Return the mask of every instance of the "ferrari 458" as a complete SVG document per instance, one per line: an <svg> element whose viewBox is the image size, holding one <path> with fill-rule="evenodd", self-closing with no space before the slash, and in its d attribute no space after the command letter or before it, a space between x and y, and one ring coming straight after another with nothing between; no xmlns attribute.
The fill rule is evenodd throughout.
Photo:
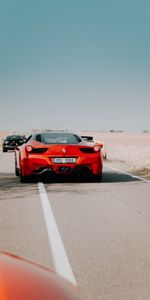
<svg viewBox="0 0 150 300"><path fill-rule="evenodd" d="M106 161L107 157L107 153L105 148L104 143L105 142L101 141L94 140L93 136L81 136L84 140L89 141L89 142L98 144L100 146L103 159L105 159Z"/></svg>
<svg viewBox="0 0 150 300"><path fill-rule="evenodd" d="M99 180L102 174L103 162L101 151L101 147L96 143L91 143L76 134L68 132L63 132L50 131L46 132L41 132L35 133L29 137L26 141L26 143L21 146L16 148L15 153L15 171L17 176L20 175L20 181L23 182L27 181L31 176L44 176L48 174L49 178L53 175L75 175L79 177L86 176L91 177L96 179L94 180Z"/></svg>

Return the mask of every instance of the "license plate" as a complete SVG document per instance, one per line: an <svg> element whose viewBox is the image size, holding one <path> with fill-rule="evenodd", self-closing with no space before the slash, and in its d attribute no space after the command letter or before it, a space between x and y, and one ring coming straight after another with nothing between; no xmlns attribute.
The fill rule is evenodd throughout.
<svg viewBox="0 0 150 300"><path fill-rule="evenodd" d="M65 164L76 163L76 158L66 158L62 157L64 158L53 158L53 163L58 163L59 164L60 163Z"/></svg>

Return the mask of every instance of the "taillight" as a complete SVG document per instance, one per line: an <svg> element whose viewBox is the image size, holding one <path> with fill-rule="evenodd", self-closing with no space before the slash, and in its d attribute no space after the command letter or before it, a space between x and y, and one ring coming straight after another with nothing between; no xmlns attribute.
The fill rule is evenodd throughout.
<svg viewBox="0 0 150 300"><path fill-rule="evenodd" d="M90 154L97 152L101 151L100 150L100 147L97 145L93 146L95 147L84 147L80 148L80 151L84 153L92 153Z"/></svg>
<svg viewBox="0 0 150 300"><path fill-rule="evenodd" d="M26 152L28 153L37 154L41 154L47 151L48 148L34 148L30 145L27 145L26 148Z"/></svg>
<svg viewBox="0 0 150 300"><path fill-rule="evenodd" d="M94 151L97 152L100 150L100 147L97 145L94 146Z"/></svg>
<svg viewBox="0 0 150 300"><path fill-rule="evenodd" d="M31 153L33 149L34 148L30 145L27 145L26 147L26 151L27 153Z"/></svg>

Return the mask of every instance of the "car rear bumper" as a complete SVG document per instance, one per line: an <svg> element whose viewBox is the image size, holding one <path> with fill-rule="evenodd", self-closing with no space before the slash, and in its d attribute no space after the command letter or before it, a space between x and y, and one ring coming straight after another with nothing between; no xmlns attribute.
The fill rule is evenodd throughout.
<svg viewBox="0 0 150 300"><path fill-rule="evenodd" d="M24 169L23 173L24 176L29 175L41 175L48 174L69 175L73 174L78 176L79 175L83 176L84 175L100 175L102 172L102 161L101 156L88 159L87 157L79 157L77 158L77 162L74 164L62 164L52 163L52 160L47 157L42 157L40 156L39 158L32 156L28 157L24 162Z"/></svg>
<svg viewBox="0 0 150 300"><path fill-rule="evenodd" d="M52 167L40 167L39 169L35 170L34 169L34 174L38 175L51 174L56 175L54 174L63 175L63 174L70 175L68 174L77 175L81 175L81 176L89 174L90 175L92 175L93 174L92 169L89 168L85 166L75 167L73 168L69 166L58 166L57 169L55 169Z"/></svg>
<svg viewBox="0 0 150 300"><path fill-rule="evenodd" d="M3 145L3 149L10 150L15 150L15 145Z"/></svg>

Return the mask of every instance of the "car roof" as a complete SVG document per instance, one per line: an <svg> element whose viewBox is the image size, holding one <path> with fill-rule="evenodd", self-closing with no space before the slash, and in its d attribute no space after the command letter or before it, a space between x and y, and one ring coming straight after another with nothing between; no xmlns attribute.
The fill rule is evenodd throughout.
<svg viewBox="0 0 150 300"><path fill-rule="evenodd" d="M80 137L81 137L81 136L75 133L66 131L39 131L41 132L37 132L31 135L34 137L40 134L42 135L47 134L57 134L72 135L76 135Z"/></svg>
<svg viewBox="0 0 150 300"><path fill-rule="evenodd" d="M23 138L23 136L21 135L10 135L6 137L6 139L11 138Z"/></svg>

